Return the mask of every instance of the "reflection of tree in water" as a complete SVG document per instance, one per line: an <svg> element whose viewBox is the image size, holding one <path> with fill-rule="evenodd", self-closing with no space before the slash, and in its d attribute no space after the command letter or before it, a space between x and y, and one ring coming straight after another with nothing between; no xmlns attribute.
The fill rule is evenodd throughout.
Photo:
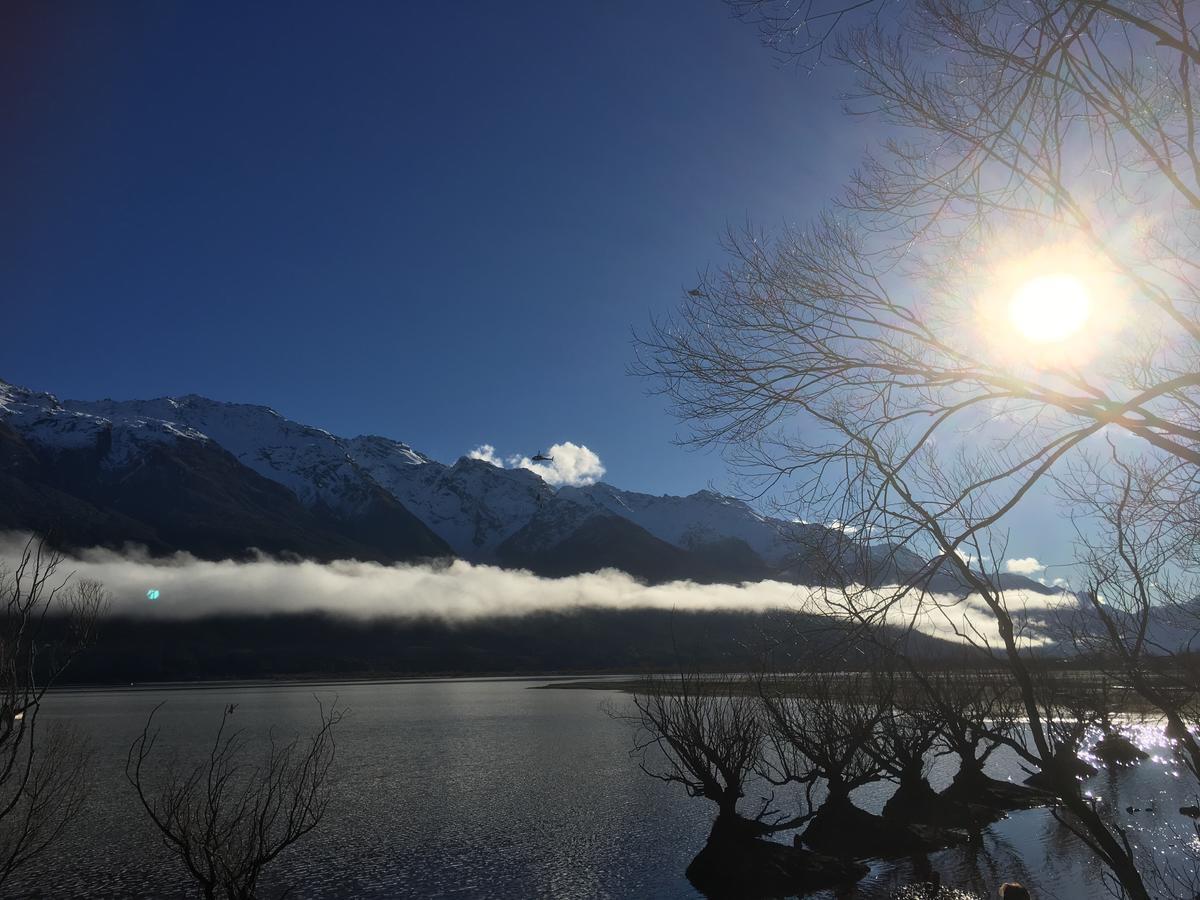
<svg viewBox="0 0 1200 900"><path fill-rule="evenodd" d="M993 896L998 885L1007 881L1019 881L1024 884L1035 885L1037 881L1025 862L1023 853L1006 838L993 832L985 832L980 841L967 845L959 851L953 876L953 882L961 887L967 887L988 897Z"/></svg>
<svg viewBox="0 0 1200 900"><path fill-rule="evenodd" d="M884 897L894 900L976 900L980 897L993 898L1000 884L1014 881L1029 886L1036 896L1041 881L1025 862L1023 853L1006 837L986 830L979 841L930 855L894 861L883 876L885 883L880 884L879 875L839 890L810 895L816 900L862 900ZM1054 873L1052 866L1045 872Z"/></svg>
<svg viewBox="0 0 1200 900"><path fill-rule="evenodd" d="M1043 864L1048 871L1053 872L1060 867L1055 864L1065 859L1071 859L1073 853L1077 852L1078 846L1077 840L1071 829L1051 815L1043 819L1041 845L1044 849Z"/></svg>

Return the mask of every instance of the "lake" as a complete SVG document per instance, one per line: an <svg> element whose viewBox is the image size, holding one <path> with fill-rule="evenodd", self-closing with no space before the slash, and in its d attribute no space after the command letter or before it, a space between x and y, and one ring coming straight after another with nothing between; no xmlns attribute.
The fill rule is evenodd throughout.
<svg viewBox="0 0 1200 900"><path fill-rule="evenodd" d="M612 690L539 690L549 679L466 679L460 680L329 684L229 685L56 692L46 703L43 718L72 722L89 735L94 746L88 813L54 850L14 886L20 897L192 897L181 865L162 848L123 775L126 752L152 709L161 702L162 762L174 747L185 753L210 744L225 704L238 703L232 722L258 735L271 724L286 736L311 729L318 719L314 693L327 703L336 696L349 713L339 727L336 795L320 827L277 860L264 879L262 897L273 897L290 886L290 897L435 898L699 898L682 874L705 841L715 808L639 771L629 726L608 713L627 706L629 697ZM1004 880L1022 880L1037 898L1084 899L1103 894L1102 871L1077 840L1045 810L1021 811L986 829L979 843L930 855L930 863L948 884L991 897ZM1155 759L1132 769L1101 773L1088 780L1088 788L1118 809L1137 808L1122 817L1146 845L1171 852L1195 835L1177 809L1195 798L1191 783L1159 750ZM912 862L874 863L871 875L846 897L887 897L908 878ZM875 811L891 790L878 784L855 795L857 803ZM1022 777L1013 758L998 754L988 771L996 777ZM932 780L939 787L954 771L938 765Z"/></svg>

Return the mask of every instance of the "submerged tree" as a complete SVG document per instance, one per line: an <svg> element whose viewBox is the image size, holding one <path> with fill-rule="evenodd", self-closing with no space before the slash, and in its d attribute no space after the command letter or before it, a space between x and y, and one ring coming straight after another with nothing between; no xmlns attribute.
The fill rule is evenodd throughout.
<svg viewBox="0 0 1200 900"><path fill-rule="evenodd" d="M896 702L880 721L875 750L879 763L888 779L896 783L896 790L885 806L883 816L905 821L940 824L968 824L964 822L949 822L944 805L928 781L928 771L941 735L940 721L936 710L918 690L906 695L903 688L892 692Z"/></svg>
<svg viewBox="0 0 1200 900"><path fill-rule="evenodd" d="M84 800L84 777L88 755L86 742L69 728L42 726L39 716L47 690L60 678L73 658L94 640L97 621L108 606L108 595L97 581L70 578L61 571L64 559L43 537L31 537L11 565L0 564L0 889L22 867L45 851L80 814Z"/></svg>
<svg viewBox="0 0 1200 900"><path fill-rule="evenodd" d="M682 674L676 678L650 680L634 698L635 749L643 771L659 780L682 785L690 796L706 798L717 805L719 826L744 832L763 834L775 827L769 802L763 804L753 817L745 817L738 809L748 782L761 765L765 739L761 711L745 679L710 677Z"/></svg>
<svg viewBox="0 0 1200 900"><path fill-rule="evenodd" d="M942 841L936 836L917 833L903 817L883 818L864 811L851 800L854 790L895 775L911 791L913 772L888 754L902 742L907 750L915 750L895 720L895 679L858 673L807 673L795 686L784 680L764 681L761 690L772 748L764 773L774 784L804 784L808 816L803 841L823 851L848 855L889 855L934 850ZM824 792L819 805L813 804L813 786L818 783ZM923 763L916 764L916 779L923 777Z"/></svg>
<svg viewBox="0 0 1200 900"><path fill-rule="evenodd" d="M918 675L925 700L938 723L940 741L943 749L958 759L957 773L946 793L950 798L966 803L987 804L997 791L1004 791L1008 796L999 799L1000 809L1009 804L1020 805L1020 794L1014 797L1009 784L997 782L986 775L984 769L989 759L996 750L1014 741L1018 728L1020 704L1003 670L968 670L924 673ZM1031 806L1037 802L1034 797L1023 800Z"/></svg>
<svg viewBox="0 0 1200 900"><path fill-rule="evenodd" d="M636 753L645 772L665 782L682 785L691 796L710 799L719 809L705 846L688 867L688 878L709 896L748 897L775 897L857 880L867 869L853 861L821 857L798 847L760 839L767 835L799 827L814 816L810 791L816 778L778 779L779 769L770 762L767 716L753 681L742 677L702 677L684 674L677 678L658 678L647 681L633 697ZM808 787L807 799L790 812L783 812L768 784L789 785L798 779ZM753 812L738 808L752 782L768 785Z"/></svg>
<svg viewBox="0 0 1200 900"><path fill-rule="evenodd" d="M792 783L808 786L818 777L825 786L824 810L839 810L850 804L850 795L856 789L882 779L885 770L874 750L879 723L890 714L891 693L877 690L878 683L869 676L856 673L815 672L805 675L797 689L785 687L778 681L764 681L760 689L774 755L769 768L777 785Z"/></svg>
<svg viewBox="0 0 1200 900"><path fill-rule="evenodd" d="M206 898L224 897L228 900L254 900L263 871L280 853L316 828L325 814L331 795L330 777L336 753L334 730L344 716L335 703L327 712L318 699L319 726L306 740L298 736L286 743L278 742L272 730L261 763L248 761L249 743L244 731L228 728L236 705L226 707L207 757L190 767L173 764L157 778L146 770L160 733L152 726L157 706L137 739L131 745L126 763L126 776L167 848L179 858Z"/></svg>
<svg viewBox="0 0 1200 900"><path fill-rule="evenodd" d="M702 443L722 444L749 473L787 484L791 514L806 521L838 522L842 533L890 554L913 553L931 561L919 579L889 591L846 584L838 601L850 620L865 626L937 617L1008 672L1028 726L1030 755L1045 767L1074 824L1132 897L1148 897L1123 831L1097 814L1055 764L1060 747L1031 670L1027 625L996 571L982 568L1006 516L1042 481L1072 482L1070 464L1100 445L1103 432L1121 433L1120 462L1170 474L1153 487L1158 512L1174 518L1187 546L1177 565L1198 561L1193 515L1200 469L1200 288L1195 261L1200 245L1200 146L1195 115L1200 59L1195 7L1170 0L1121 5L1097 0L823 4L777 0L733 0L781 53L817 48L858 76L850 111L871 116L887 132L835 205L812 225L769 235L749 230L727 236L730 263L687 294L680 317L661 323L641 339L641 370L657 379ZM965 600L924 589L947 574L977 599L971 616L963 615Z"/></svg>

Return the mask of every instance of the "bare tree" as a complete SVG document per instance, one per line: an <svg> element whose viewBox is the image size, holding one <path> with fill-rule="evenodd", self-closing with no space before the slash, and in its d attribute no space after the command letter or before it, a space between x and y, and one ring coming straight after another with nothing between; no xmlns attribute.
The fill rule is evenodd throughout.
<svg viewBox="0 0 1200 900"><path fill-rule="evenodd" d="M1074 785L1079 777L1094 774L1094 768L1077 757L1086 736L1113 714L1107 705L1112 699L1106 687L1092 683L1090 679L1075 678L1073 674L1040 669L1035 673L1035 691L1051 752L1047 759L1030 753L1026 756L1034 761L1041 771L1035 773L1032 782L1060 792L1063 783Z"/></svg>
<svg viewBox="0 0 1200 900"><path fill-rule="evenodd" d="M986 763L995 751L1015 740L1020 705L1004 670L982 670L932 672L918 675L926 701L937 720L942 747L958 759L958 770L947 794L954 799L968 803L984 803L994 796L997 787L1009 785L995 782L983 773ZM1023 799L1018 795L1000 800L1001 809L1009 803L1017 806L1037 803L1033 798Z"/></svg>
<svg viewBox="0 0 1200 900"><path fill-rule="evenodd" d="M722 444L743 471L788 488L784 504L798 519L838 524L844 535L929 559L928 578L883 591L847 585L842 602L855 622L956 614L926 586L947 571L982 602L989 622L959 625L959 635L987 652L1009 673L1028 723L1029 754L1053 769L1058 741L1039 698L1023 621L997 576L978 565L1008 515L1040 482L1071 476L1067 467L1111 432L1125 434L1121 457L1172 475L1154 486L1158 509L1179 509L1180 535L1200 492L1200 289L1195 261L1200 244L1200 147L1197 136L1197 8L1174 0L1119 5L1101 0L925 1L909 4L732 3L782 52L819 46L858 77L848 109L872 116L887 132L833 207L810 226L769 235L749 229L727 235L730 264L687 293L680 316L660 323L641 339L640 371L657 378L700 443ZM1077 336L1041 344L1011 321L1009 298L1030 279L1052 277L1066 269L1094 296L1092 320ZM1097 816L1064 775L1053 788L1131 897L1148 897L1123 831Z"/></svg>
<svg viewBox="0 0 1200 900"><path fill-rule="evenodd" d="M798 685L778 678L760 682L760 693L768 724L767 729L773 752L764 765L764 775L776 785L803 785L807 825L804 838L815 846L831 849L830 835L834 844L844 842L846 822L871 818L852 804L852 791L882 779L886 770L875 750L880 722L890 713L891 691L880 690L880 681L859 673L807 672ZM813 786L819 783L825 790L820 806L814 803ZM865 834L856 836L865 843Z"/></svg>
<svg viewBox="0 0 1200 900"><path fill-rule="evenodd" d="M1169 736L1177 742L1181 756L1195 778L1200 779L1200 746L1194 732L1200 688L1200 668L1195 655L1200 623L1200 583L1194 567L1198 551L1196 497L1180 497L1176 489L1160 487L1179 478L1178 465L1159 467L1149 461L1123 459L1110 443L1105 466L1087 457L1075 467L1072 478L1059 480L1060 493L1073 511L1084 572L1083 609L1063 622L1073 643L1100 667L1123 681L1165 719Z"/></svg>
<svg viewBox="0 0 1200 900"><path fill-rule="evenodd" d="M640 687L633 700L635 713L629 716L635 727L635 754L640 755L642 771L663 781L683 785L689 795L709 799L719 808L706 844L688 867L687 876L701 891L714 896L781 896L859 880L868 869L854 861L816 855L794 843L790 846L761 838L773 833L797 828L815 817L811 791L816 781L815 773L797 777L799 755L772 733L761 697L761 684L741 676L700 676L685 674L675 678L653 678ZM763 784L765 794L750 811L738 808L751 784ZM770 788L801 784L806 788L800 797L785 797L780 805ZM787 753L784 776L778 763L780 750ZM779 807L794 799L797 809L784 813Z"/></svg>
<svg viewBox="0 0 1200 900"><path fill-rule="evenodd" d="M947 804L935 793L928 780L928 770L941 736L940 720L936 709L915 685L902 684L891 692L894 699L892 707L880 720L875 750L879 763L888 779L896 783L896 790L885 806L883 815L905 821L936 824L971 824L970 820L952 821Z"/></svg>
<svg viewBox="0 0 1200 900"><path fill-rule="evenodd" d="M224 897L230 900L254 900L262 872L280 853L317 827L326 812L331 794L329 779L335 757L334 730L345 714L334 704L327 712L318 699L319 726L306 740L298 736L287 743L279 743L272 730L260 764L246 762L249 743L244 731L228 729L236 704L227 705L206 759L189 768L174 765L158 779L147 778L147 766L161 732L152 726L157 706L137 739L131 745L126 763L126 776L167 848L179 858L206 898Z"/></svg>
<svg viewBox="0 0 1200 900"><path fill-rule="evenodd" d="M31 537L12 564L0 563L0 888L21 868L48 848L80 813L84 800L84 775L88 754L85 741L67 727L46 728L38 721L45 695L76 655L94 640L97 622L110 601L99 582L72 578L61 571L64 559L43 537Z"/></svg>
<svg viewBox="0 0 1200 900"><path fill-rule="evenodd" d="M699 676L685 673L675 677L650 679L634 697L635 751L640 757L642 770L656 779L682 785L690 796L706 798L718 806L717 828L751 836L794 827L796 823L777 814L770 798L764 798L754 816L745 815L738 809L749 781L762 766L765 737L763 718L752 684L742 677Z"/></svg>

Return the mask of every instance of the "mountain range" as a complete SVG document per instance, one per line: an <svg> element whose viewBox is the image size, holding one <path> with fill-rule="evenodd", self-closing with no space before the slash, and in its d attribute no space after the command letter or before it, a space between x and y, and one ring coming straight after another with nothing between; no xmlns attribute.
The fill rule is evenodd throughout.
<svg viewBox="0 0 1200 900"><path fill-rule="evenodd" d="M327 560L342 558L394 562L454 557L556 577L614 567L646 581L746 582L769 578L807 584L846 578L873 583L909 578L929 569L925 560L903 549L883 546L829 553L845 539L838 530L766 516L743 501L706 490L684 497L629 492L606 483L554 488L532 471L465 457L450 465L434 460L405 443L372 434L349 438L287 419L267 406L222 402L194 395L146 400L65 400L0 381L0 529L48 529L67 547L144 545L153 555L185 550L205 559L239 558L255 552ZM1049 591L1037 582L1012 574L1003 586ZM930 583L936 589L957 589L953 574L941 570ZM813 560L839 559L835 573Z"/></svg>

